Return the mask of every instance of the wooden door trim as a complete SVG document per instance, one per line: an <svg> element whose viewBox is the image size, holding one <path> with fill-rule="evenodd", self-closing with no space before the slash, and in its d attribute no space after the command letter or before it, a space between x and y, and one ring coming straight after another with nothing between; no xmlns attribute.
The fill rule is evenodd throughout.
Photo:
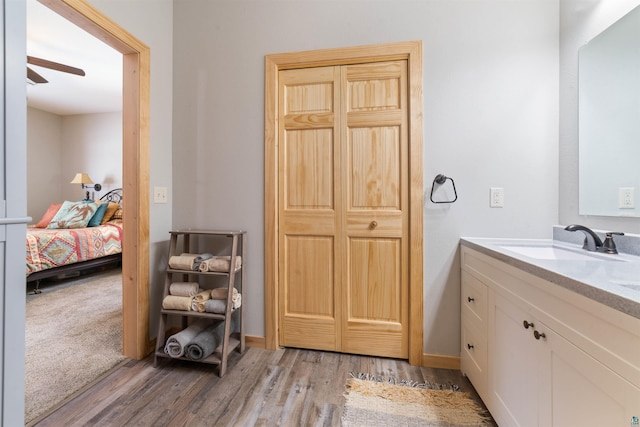
<svg viewBox="0 0 640 427"><path fill-rule="evenodd" d="M136 359L142 359L151 351L149 340L149 153L150 129L149 125L150 103L150 49L122 28L84 0L38 0L44 5L123 54L123 190L126 213L123 218L123 247L122 274L123 298L123 355Z"/></svg>
<svg viewBox="0 0 640 427"><path fill-rule="evenodd" d="M279 346L278 337L278 252L278 146L278 74L279 70L385 61L402 59L408 61L409 119L409 281L409 364L416 365L422 364L423 344L423 173L422 165L423 147L422 112L422 43L418 41L356 47L318 50L268 55L265 58L265 235L265 347L273 350Z"/></svg>

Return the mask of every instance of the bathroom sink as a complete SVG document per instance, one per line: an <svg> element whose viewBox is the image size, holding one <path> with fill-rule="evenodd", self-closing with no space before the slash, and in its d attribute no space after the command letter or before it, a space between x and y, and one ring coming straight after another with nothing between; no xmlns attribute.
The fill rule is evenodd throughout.
<svg viewBox="0 0 640 427"><path fill-rule="evenodd" d="M622 261L616 258L616 255L601 254L578 249L575 250L552 245L545 246L529 245L500 245L501 248L533 259L544 260L559 260L582 261Z"/></svg>
<svg viewBox="0 0 640 427"><path fill-rule="evenodd" d="M612 280L613 283L631 290L640 292L640 281L634 281L616 280Z"/></svg>

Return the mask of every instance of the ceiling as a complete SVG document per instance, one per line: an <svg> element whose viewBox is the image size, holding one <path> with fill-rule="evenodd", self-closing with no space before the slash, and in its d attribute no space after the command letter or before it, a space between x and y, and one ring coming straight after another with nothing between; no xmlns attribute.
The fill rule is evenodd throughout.
<svg viewBox="0 0 640 427"><path fill-rule="evenodd" d="M64 73L33 65L28 65L49 82L35 85L27 84L27 102L28 106L60 115L70 115L122 111L122 55L101 41L60 16L35 0L27 0L27 55L37 57L83 69L86 73L85 77Z"/></svg>

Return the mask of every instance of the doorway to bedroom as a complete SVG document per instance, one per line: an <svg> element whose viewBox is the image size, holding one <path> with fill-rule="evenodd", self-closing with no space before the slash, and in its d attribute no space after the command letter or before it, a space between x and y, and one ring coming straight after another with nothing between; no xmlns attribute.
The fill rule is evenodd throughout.
<svg viewBox="0 0 640 427"><path fill-rule="evenodd" d="M123 194L126 201L126 213L123 217L123 253L127 254L122 263L122 333L123 355L131 358L140 359L150 352L148 308L149 280L149 93L150 86L149 75L149 48L133 37L129 33L85 1L79 0L37 0L42 4L122 54L123 91L122 114L122 172Z"/></svg>

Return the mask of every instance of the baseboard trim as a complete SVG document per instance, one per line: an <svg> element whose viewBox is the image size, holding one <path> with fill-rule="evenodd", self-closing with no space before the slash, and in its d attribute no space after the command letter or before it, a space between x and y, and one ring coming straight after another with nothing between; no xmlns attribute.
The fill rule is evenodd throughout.
<svg viewBox="0 0 640 427"><path fill-rule="evenodd" d="M430 354L423 353L421 366L431 368L451 369L460 370L460 357ZM245 335L245 342L246 346L254 348L266 349L266 341L265 337ZM155 339L151 341L152 348L155 348Z"/></svg>
<svg viewBox="0 0 640 427"><path fill-rule="evenodd" d="M460 357L449 356L441 355L427 354L423 353L422 358L422 366L425 367L434 368L451 369L460 370Z"/></svg>
<svg viewBox="0 0 640 427"><path fill-rule="evenodd" d="M249 335L245 335L245 344L250 347L257 348L265 349L266 347L266 341L265 337L253 336Z"/></svg>

